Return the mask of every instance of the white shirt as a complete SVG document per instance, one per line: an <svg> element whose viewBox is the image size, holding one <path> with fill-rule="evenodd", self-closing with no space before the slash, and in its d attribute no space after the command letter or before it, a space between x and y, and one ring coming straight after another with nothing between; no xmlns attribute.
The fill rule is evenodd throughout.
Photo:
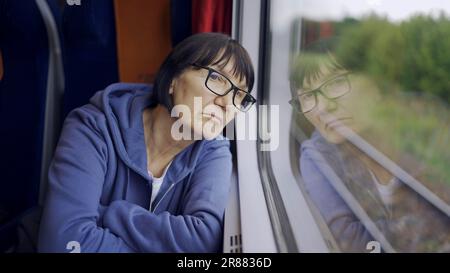
<svg viewBox="0 0 450 273"><path fill-rule="evenodd" d="M397 195L398 195L398 190L402 185L402 183L395 177L392 178L387 184L383 184L379 182L379 181L372 171L369 170L370 175L371 174L372 178L375 182L375 184L377 188L381 198L385 205L389 207L393 205L395 203Z"/></svg>
<svg viewBox="0 0 450 273"><path fill-rule="evenodd" d="M148 170L148 174L153 178L152 187L152 191L150 203L150 207L149 208L151 209L153 203L160 189L161 185L162 184L167 171L172 162L171 160L165 169L161 177L158 178L153 176L153 175L150 170Z"/></svg>

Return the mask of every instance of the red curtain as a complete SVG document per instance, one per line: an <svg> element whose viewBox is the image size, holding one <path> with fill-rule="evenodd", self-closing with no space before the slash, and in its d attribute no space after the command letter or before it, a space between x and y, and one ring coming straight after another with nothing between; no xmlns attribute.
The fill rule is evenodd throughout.
<svg viewBox="0 0 450 273"><path fill-rule="evenodd" d="M207 32L219 32L231 35L232 13L232 0L192 0L192 33Z"/></svg>

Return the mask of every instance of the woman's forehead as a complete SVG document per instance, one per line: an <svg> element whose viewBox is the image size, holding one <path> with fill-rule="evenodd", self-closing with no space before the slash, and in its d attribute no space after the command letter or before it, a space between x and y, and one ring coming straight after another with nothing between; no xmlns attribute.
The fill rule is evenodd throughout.
<svg viewBox="0 0 450 273"><path fill-rule="evenodd" d="M234 59L230 59L226 64L222 63L223 64L214 64L210 66L210 67L224 75L234 83L232 84L234 84L240 88L245 90L246 86L247 87L245 78L239 79L239 76L235 69Z"/></svg>
<svg viewBox="0 0 450 273"><path fill-rule="evenodd" d="M303 89L309 87L318 87L318 85L322 84L336 76L346 72L347 71L341 68L325 66L321 66L315 73L310 73L308 77L305 77L303 83Z"/></svg>

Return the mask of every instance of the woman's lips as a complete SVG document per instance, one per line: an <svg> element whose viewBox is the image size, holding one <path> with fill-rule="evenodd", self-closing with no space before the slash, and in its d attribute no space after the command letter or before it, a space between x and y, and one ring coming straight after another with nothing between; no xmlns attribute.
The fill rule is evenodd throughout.
<svg viewBox="0 0 450 273"><path fill-rule="evenodd" d="M330 121L325 124L325 130L332 128L337 126L348 125L349 122L346 122L353 119L352 117L343 117L341 118L337 118Z"/></svg>
<svg viewBox="0 0 450 273"><path fill-rule="evenodd" d="M204 113L202 114L212 119L216 122L220 124L224 123L223 122L222 118L219 116L217 116L213 113Z"/></svg>

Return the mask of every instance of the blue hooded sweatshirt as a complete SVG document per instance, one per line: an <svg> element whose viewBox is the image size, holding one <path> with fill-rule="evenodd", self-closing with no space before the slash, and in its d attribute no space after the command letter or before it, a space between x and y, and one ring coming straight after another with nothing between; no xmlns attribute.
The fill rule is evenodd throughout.
<svg viewBox="0 0 450 273"><path fill-rule="evenodd" d="M347 252L357 252L366 251L366 247L367 243L374 240L371 235L334 188L326 174L326 166L330 166L330 162L326 162L325 158L336 157L335 165L341 167L345 162L342 158L338 157L339 151L334 145L329 143L315 130L310 139L306 140L301 144L300 161L300 168L307 192L325 220L342 251ZM345 173L339 173L339 177L344 177Z"/></svg>
<svg viewBox="0 0 450 273"><path fill-rule="evenodd" d="M395 205L385 205L382 201L375 184L367 169L354 154L345 154L344 150L333 144L327 142L316 130L309 139L302 142L300 153L300 169L306 190L323 217L341 250L347 252L354 252L371 251L366 245L375 239L363 223L336 190L332 184L333 175L338 178L366 212L382 234L396 251L405 252L448 252L450 248L448 244L448 237L440 235L449 233L449 218L408 187L402 186L396 189L397 194L401 194ZM429 226L433 226L433 232L430 232ZM396 183L403 183L399 179ZM381 202L375 202L378 198ZM359 187L354 186L359 183ZM373 195L373 199L368 197Z"/></svg>
<svg viewBox="0 0 450 273"><path fill-rule="evenodd" d="M71 112L65 121L61 136L49 172L49 181L39 233L38 252L70 252L72 245L78 245L81 252L220 252L222 244L223 218L230 185L232 163L228 140L220 136L213 140L198 140L187 147L175 157L167 172L158 195L150 208L152 180L147 171L147 158L145 145L142 114L144 109L157 104L151 98L151 87L143 84L130 84L119 83L108 86L106 90L97 92L91 99L90 103Z"/></svg>

